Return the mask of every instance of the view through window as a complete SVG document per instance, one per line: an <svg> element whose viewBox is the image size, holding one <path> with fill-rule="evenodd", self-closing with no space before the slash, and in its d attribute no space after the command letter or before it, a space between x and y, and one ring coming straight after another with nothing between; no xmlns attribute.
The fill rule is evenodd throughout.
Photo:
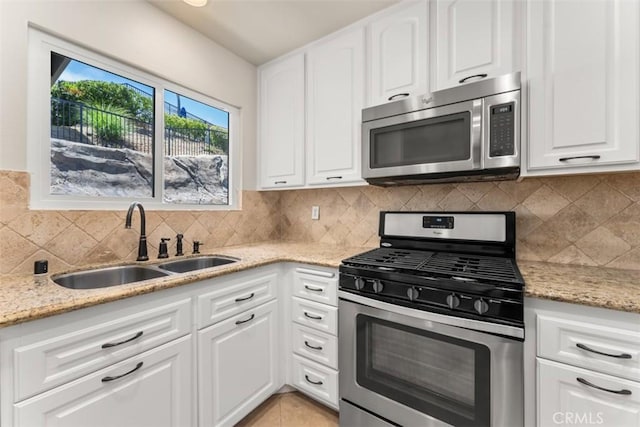
<svg viewBox="0 0 640 427"><path fill-rule="evenodd" d="M51 51L51 74L50 115L51 143L50 194L79 197L161 198L164 203L211 205L229 205L229 134L230 116L228 112L175 91L151 86ZM164 127L158 147L155 140L157 120L161 116L155 112L155 93L163 94L164 101L163 111ZM162 189L154 188L155 175L161 173ZM154 155L162 155L162 162L157 162Z"/></svg>

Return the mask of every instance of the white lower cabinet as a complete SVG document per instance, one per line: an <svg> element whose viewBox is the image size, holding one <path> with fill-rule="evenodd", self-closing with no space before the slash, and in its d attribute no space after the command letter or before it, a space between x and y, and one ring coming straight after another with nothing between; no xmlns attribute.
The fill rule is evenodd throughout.
<svg viewBox="0 0 640 427"><path fill-rule="evenodd" d="M525 426L549 427L560 425L598 425L608 427L640 427L640 315L584 306L527 298L525 302L525 380Z"/></svg>
<svg viewBox="0 0 640 427"><path fill-rule="evenodd" d="M537 363L538 401L538 426L553 426L561 424L584 425L597 425L615 427L635 427L640 426L640 383L619 378L609 375L600 374L593 371L538 358Z"/></svg>
<svg viewBox="0 0 640 427"><path fill-rule="evenodd" d="M46 392L14 405L14 426L46 426L67 427L128 426L179 427L192 425L191 410L192 395L191 390L191 335L188 335Z"/></svg>
<svg viewBox="0 0 640 427"><path fill-rule="evenodd" d="M338 371L335 370L294 354L292 366L293 374L293 386L317 399L323 401L331 406L336 410L338 406Z"/></svg>
<svg viewBox="0 0 640 427"><path fill-rule="evenodd" d="M279 388L277 365L278 334L277 327L277 301L274 300L220 322L198 332L198 367L199 417L201 426L232 426L240 420Z"/></svg>

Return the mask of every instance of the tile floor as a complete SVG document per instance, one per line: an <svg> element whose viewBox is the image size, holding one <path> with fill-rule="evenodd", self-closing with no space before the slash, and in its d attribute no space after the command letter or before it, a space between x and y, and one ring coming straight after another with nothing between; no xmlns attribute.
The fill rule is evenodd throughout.
<svg viewBox="0 0 640 427"><path fill-rule="evenodd" d="M245 418L238 423L236 427L338 427L338 413L328 408L297 392L291 392L274 395L257 408Z"/></svg>

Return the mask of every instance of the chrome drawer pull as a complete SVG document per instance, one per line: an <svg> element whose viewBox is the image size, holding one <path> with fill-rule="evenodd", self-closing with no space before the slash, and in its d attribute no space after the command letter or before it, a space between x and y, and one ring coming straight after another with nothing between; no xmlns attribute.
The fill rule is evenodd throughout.
<svg viewBox="0 0 640 427"><path fill-rule="evenodd" d="M305 289L310 290L308 291L319 292L323 292L323 289L321 288L309 287L311 286L305 285Z"/></svg>
<svg viewBox="0 0 640 427"><path fill-rule="evenodd" d="M255 318L255 314L251 314L251 315L248 319L244 320L239 320L234 323L237 325L238 325L246 323L254 319Z"/></svg>
<svg viewBox="0 0 640 427"><path fill-rule="evenodd" d="M314 346L309 344L308 341L304 341L305 345L306 346L314 350L318 350L319 351L323 350L323 347L321 346Z"/></svg>
<svg viewBox="0 0 640 427"><path fill-rule="evenodd" d="M588 351L597 354L614 358L625 359L631 359L632 355L626 353L616 354L611 354L598 351L591 348L583 344L577 342L576 346L582 350Z"/></svg>
<svg viewBox="0 0 640 427"><path fill-rule="evenodd" d="M599 155L587 155L583 156L577 156L561 158L558 160L561 162L566 162L571 160L588 159L595 160L599 160L601 156Z"/></svg>
<svg viewBox="0 0 640 427"><path fill-rule="evenodd" d="M108 382L116 380L131 374L139 369L143 366L143 362L139 362L133 369L123 374L116 376L108 376L101 379L102 382Z"/></svg>
<svg viewBox="0 0 640 427"><path fill-rule="evenodd" d="M308 375L305 375L305 377L306 381L314 385L321 385L324 383L321 381L317 381L317 382L310 379Z"/></svg>
<svg viewBox="0 0 640 427"><path fill-rule="evenodd" d="M246 301L254 297L254 293L252 293L247 297L241 298L237 298L236 297L235 302L239 302Z"/></svg>
<svg viewBox="0 0 640 427"><path fill-rule="evenodd" d="M304 315L307 317L314 320L321 320L322 318L322 316L315 316L311 315L307 312L305 310Z"/></svg>
<svg viewBox="0 0 640 427"><path fill-rule="evenodd" d="M616 394L623 395L631 395L632 393L631 391L627 389L617 390L613 390L605 388L595 385L584 379L580 377L576 378L576 380L580 383L587 386L603 391Z"/></svg>
<svg viewBox="0 0 640 427"><path fill-rule="evenodd" d="M114 343L106 343L101 346L102 349L118 346L132 341L135 340L143 335L143 331L140 331L137 333L132 337L123 341L118 342Z"/></svg>

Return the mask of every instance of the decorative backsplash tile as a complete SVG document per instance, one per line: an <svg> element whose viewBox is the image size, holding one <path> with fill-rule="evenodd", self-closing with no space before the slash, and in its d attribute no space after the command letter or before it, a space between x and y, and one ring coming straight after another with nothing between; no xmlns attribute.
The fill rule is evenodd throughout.
<svg viewBox="0 0 640 427"><path fill-rule="evenodd" d="M640 173L594 175L524 179L520 182L511 181L428 185L384 188L364 187L286 191L281 195L282 221L282 240L313 241L346 245L378 246L378 212L382 210L481 210L515 210L517 219L517 255L519 259L547 261L561 263L604 266L640 270ZM315 205L320 206L320 220L310 220L311 208Z"/></svg>
<svg viewBox="0 0 640 427"><path fill-rule="evenodd" d="M594 265L640 270L640 173L524 179L520 182L511 181L392 187L354 187L266 192L243 191L243 211L147 211L147 231L150 257L155 257L160 237L170 237L173 242L178 232L185 235L184 251L189 254L193 240L201 240L208 249L233 245L278 240L318 242L354 246L378 246L379 210L515 210L517 217L517 258L571 264ZM28 174L24 172L0 171L0 274L32 272L34 259L49 259L51 272L90 264L134 260L137 252L139 216L135 215L132 230L124 229L125 205L118 211L28 211ZM320 220L311 220L311 206L320 206Z"/></svg>
<svg viewBox="0 0 640 427"><path fill-rule="evenodd" d="M135 212L132 229L124 229L127 203L122 204L122 211L28 211L28 174L24 172L0 171L0 274L19 273L29 273L33 271L33 262L38 259L49 259L51 272L92 264L136 260L139 234L139 215ZM243 211L146 211L146 226L149 256L153 259L157 254L160 237L169 237L173 243L178 232L184 234L184 253L190 253L193 240L200 240L206 248L212 248L257 242L278 240L280 236L280 194L271 192L244 191L243 196ZM175 245L170 244L170 255L175 254Z"/></svg>

